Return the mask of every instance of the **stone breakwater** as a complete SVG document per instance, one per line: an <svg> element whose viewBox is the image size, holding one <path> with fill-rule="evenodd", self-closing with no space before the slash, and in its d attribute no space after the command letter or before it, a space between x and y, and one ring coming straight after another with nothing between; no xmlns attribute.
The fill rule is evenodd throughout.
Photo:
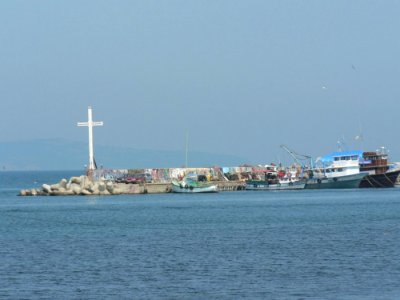
<svg viewBox="0 0 400 300"><path fill-rule="evenodd" d="M43 184L40 189L24 189L20 191L19 196L69 196L78 195L82 196L101 195L141 194L170 193L172 188L171 183L144 183L136 184L118 183L104 179L94 180L84 175L77 177L72 177L68 180L63 178L59 183L53 184ZM244 182L238 181L217 181L218 189L220 191L235 191L244 189Z"/></svg>
<svg viewBox="0 0 400 300"><path fill-rule="evenodd" d="M20 191L19 196L58 196L81 195L85 196L96 195L109 195L132 194L159 193L167 193L171 191L171 187L170 184L133 184L117 183L107 180L100 180L94 181L86 176L81 176L77 177L72 177L68 180L63 178L59 183L49 185L44 183L40 189L24 189Z"/></svg>

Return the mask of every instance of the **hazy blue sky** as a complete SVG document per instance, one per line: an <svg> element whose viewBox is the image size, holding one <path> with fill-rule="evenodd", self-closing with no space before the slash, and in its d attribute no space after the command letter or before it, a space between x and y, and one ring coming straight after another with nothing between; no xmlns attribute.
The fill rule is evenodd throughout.
<svg viewBox="0 0 400 300"><path fill-rule="evenodd" d="M87 130L76 126L76 121L86 121L88 104L94 106L94 120L106 122L104 127L95 129L95 144L124 146L142 149L177 150L184 148L185 130L190 131L190 150L244 156L254 162L270 162L283 153L278 146L283 143L299 151L317 156L336 149L336 141L343 136L350 148L359 147L353 139L359 132L361 126L365 139L363 147L372 150L384 145L390 149L393 160L400 160L400 142L397 132L400 104L400 1L231 1L98 1L13 1L0 1L0 60L1 142L47 138L62 138L78 141L87 141Z"/></svg>

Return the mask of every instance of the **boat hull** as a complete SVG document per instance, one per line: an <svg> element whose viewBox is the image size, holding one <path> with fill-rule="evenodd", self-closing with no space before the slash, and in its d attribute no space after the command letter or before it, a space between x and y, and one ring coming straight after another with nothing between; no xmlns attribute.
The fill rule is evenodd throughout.
<svg viewBox="0 0 400 300"><path fill-rule="evenodd" d="M177 193L213 193L218 192L218 186L216 185L212 185L200 187L187 186L185 187L179 185L173 184L172 185L172 192Z"/></svg>
<svg viewBox="0 0 400 300"><path fill-rule="evenodd" d="M379 174L367 175L360 183L359 187L362 188L389 188L394 187L398 176L399 176L400 172L400 170L397 170L393 171L389 171L385 173Z"/></svg>
<svg viewBox="0 0 400 300"><path fill-rule="evenodd" d="M305 182L301 181L288 183L268 184L267 182L263 181L247 181L246 184L245 189L248 190L300 190L305 188Z"/></svg>
<svg viewBox="0 0 400 300"><path fill-rule="evenodd" d="M308 179L304 189L345 189L358 188L362 180L368 173L359 173L355 174L337 177L331 178L322 178L318 179L316 178Z"/></svg>

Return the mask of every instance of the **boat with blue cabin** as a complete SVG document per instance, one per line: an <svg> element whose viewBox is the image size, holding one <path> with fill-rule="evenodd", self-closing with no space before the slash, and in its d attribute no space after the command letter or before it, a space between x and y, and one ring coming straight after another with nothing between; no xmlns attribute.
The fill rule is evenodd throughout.
<svg viewBox="0 0 400 300"><path fill-rule="evenodd" d="M341 151L339 152L334 152L317 160L314 168L308 171L308 176L305 188L308 189L335 189L354 188L358 188L363 178L367 176L369 172L360 172L360 161L363 161L363 151Z"/></svg>

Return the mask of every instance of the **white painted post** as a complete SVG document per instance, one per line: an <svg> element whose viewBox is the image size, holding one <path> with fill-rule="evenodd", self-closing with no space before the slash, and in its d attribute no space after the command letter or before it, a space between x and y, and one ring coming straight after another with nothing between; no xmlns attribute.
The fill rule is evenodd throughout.
<svg viewBox="0 0 400 300"><path fill-rule="evenodd" d="M92 108L90 105L88 108L88 122L78 122L77 125L81 127L82 126L87 126L89 131L89 162L88 171L92 171L96 169L96 168L94 160L94 156L93 137L93 126L103 126L103 122L93 122L92 113Z"/></svg>

